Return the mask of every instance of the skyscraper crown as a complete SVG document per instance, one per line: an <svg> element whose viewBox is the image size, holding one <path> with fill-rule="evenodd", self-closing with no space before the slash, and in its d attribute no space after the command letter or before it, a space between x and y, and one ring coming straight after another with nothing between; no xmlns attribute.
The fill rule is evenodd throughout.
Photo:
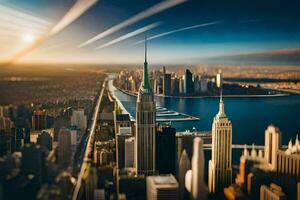
<svg viewBox="0 0 300 200"><path fill-rule="evenodd" d="M141 85L141 89L145 92L152 92L148 75L148 70L147 55L147 37L145 37L145 58L143 72L143 79Z"/></svg>
<svg viewBox="0 0 300 200"><path fill-rule="evenodd" d="M218 118L225 118L226 116L224 109L224 104L222 96L222 86L221 88L220 95L219 110L219 111L217 115Z"/></svg>

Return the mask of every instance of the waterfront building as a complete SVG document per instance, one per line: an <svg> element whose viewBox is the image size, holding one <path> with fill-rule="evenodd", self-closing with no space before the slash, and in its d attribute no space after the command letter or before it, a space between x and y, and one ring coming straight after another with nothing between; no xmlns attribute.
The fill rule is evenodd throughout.
<svg viewBox="0 0 300 200"><path fill-rule="evenodd" d="M71 150L71 134L69 129L61 128L58 134L58 157L57 155L59 165L64 168L68 167L68 166L70 162L72 153Z"/></svg>
<svg viewBox="0 0 300 200"><path fill-rule="evenodd" d="M221 71L220 70L218 74L217 72L216 79L216 86L217 88L221 88L223 84L223 76Z"/></svg>
<svg viewBox="0 0 300 200"><path fill-rule="evenodd" d="M216 193L223 192L223 189L231 184L232 174L232 126L231 122L226 115L224 109L224 103L222 97L222 92L221 94L219 106L219 112L214 118L212 126L212 158L209 162L208 184L210 193Z"/></svg>
<svg viewBox="0 0 300 200"><path fill-rule="evenodd" d="M35 130L42 130L47 128L47 115L46 110L37 110L33 112L32 119L32 129Z"/></svg>
<svg viewBox="0 0 300 200"><path fill-rule="evenodd" d="M206 79L202 78L201 77L200 84L201 88L201 92L207 92L208 87L208 83Z"/></svg>
<svg viewBox="0 0 300 200"><path fill-rule="evenodd" d="M277 152L281 146L281 133L278 127L276 127L272 125L269 125L265 131L265 142L264 153L264 157L267 163L269 163L270 166L272 170L275 170L277 163L277 158L276 156Z"/></svg>
<svg viewBox="0 0 300 200"><path fill-rule="evenodd" d="M193 94L194 90L193 80L191 79L193 79L193 75L191 71L188 69L186 69L185 73L184 88L184 92L186 95L190 95Z"/></svg>
<svg viewBox="0 0 300 200"><path fill-rule="evenodd" d="M165 73L164 75L163 73L163 95L170 95L171 93L171 74L169 74Z"/></svg>
<svg viewBox="0 0 300 200"><path fill-rule="evenodd" d="M138 174L142 174L147 175L155 173L155 121L156 115L155 113L156 109L156 105L155 103L152 89L150 85L148 74L147 51L147 42L145 39L145 58L143 74L143 78L138 94L136 106L136 132L135 155L135 160L136 170Z"/></svg>
<svg viewBox="0 0 300 200"><path fill-rule="evenodd" d="M174 95L175 96L179 94L179 79L176 77L172 78L171 79L171 95Z"/></svg>
<svg viewBox="0 0 300 200"><path fill-rule="evenodd" d="M84 109L75 109L72 111L71 122L71 126L75 126L80 129L80 130L85 131L87 127L87 118L84 112Z"/></svg>
<svg viewBox="0 0 300 200"><path fill-rule="evenodd" d="M156 135L156 170L157 170L159 174L174 174L175 176L176 148L176 129L168 125L161 125L157 128Z"/></svg>
<svg viewBox="0 0 300 200"><path fill-rule="evenodd" d="M150 200L179 200L179 190L178 183L174 176L172 175L167 175L163 176L148 176L147 179L147 199Z"/></svg>
<svg viewBox="0 0 300 200"><path fill-rule="evenodd" d="M260 200L286 200L287 198L286 194L283 192L281 187L273 183L271 183L270 186L262 185L260 188Z"/></svg>
<svg viewBox="0 0 300 200"><path fill-rule="evenodd" d="M185 180L186 174L191 167L190 160L185 149L184 149L181 155L179 163L179 172L178 177L179 187L180 199L189 199L189 194L187 190L186 189L185 184Z"/></svg>
<svg viewBox="0 0 300 200"><path fill-rule="evenodd" d="M185 87L185 83L184 85L185 80L185 76L183 75L179 80L179 93L181 94L185 94L185 88L184 90Z"/></svg>
<svg viewBox="0 0 300 200"><path fill-rule="evenodd" d="M197 95L198 94L201 92L201 84L200 80L201 82L201 77L199 75L195 75L193 80L194 84L194 91Z"/></svg>

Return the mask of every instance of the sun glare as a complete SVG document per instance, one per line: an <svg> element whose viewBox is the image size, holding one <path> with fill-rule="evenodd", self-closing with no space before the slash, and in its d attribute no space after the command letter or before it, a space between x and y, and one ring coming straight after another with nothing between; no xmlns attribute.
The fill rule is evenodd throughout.
<svg viewBox="0 0 300 200"><path fill-rule="evenodd" d="M32 43L34 41L35 37L31 34L29 33L27 33L22 36L22 40L27 43Z"/></svg>

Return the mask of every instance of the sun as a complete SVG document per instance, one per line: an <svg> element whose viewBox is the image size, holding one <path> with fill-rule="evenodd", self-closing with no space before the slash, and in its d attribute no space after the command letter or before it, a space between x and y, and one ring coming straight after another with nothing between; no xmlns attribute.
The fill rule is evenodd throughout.
<svg viewBox="0 0 300 200"><path fill-rule="evenodd" d="M32 43L35 39L35 38L32 34L28 33L26 33L22 35L22 40L27 43Z"/></svg>

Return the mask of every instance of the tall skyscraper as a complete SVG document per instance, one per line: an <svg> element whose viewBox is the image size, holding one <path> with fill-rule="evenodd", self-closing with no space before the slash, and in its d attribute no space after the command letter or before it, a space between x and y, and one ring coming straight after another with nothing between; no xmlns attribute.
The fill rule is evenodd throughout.
<svg viewBox="0 0 300 200"><path fill-rule="evenodd" d="M33 112L32 119L32 129L35 130L39 130L46 129L47 127L47 117L46 110L37 110Z"/></svg>
<svg viewBox="0 0 300 200"><path fill-rule="evenodd" d="M159 174L174 174L175 176L176 153L176 132L175 128L174 128L169 125L160 125L157 130L156 133L156 169Z"/></svg>
<svg viewBox="0 0 300 200"><path fill-rule="evenodd" d="M178 179L179 185L180 199L188 199L189 197L188 191L186 190L185 185L185 179L187 171L190 170L191 164L190 165L190 160L187 153L185 149L184 149L181 155L179 163L179 170Z"/></svg>
<svg viewBox="0 0 300 200"><path fill-rule="evenodd" d="M224 103L222 99L222 91L221 93L219 108L219 112L214 118L212 126L212 158L209 162L209 171L208 175L209 175L208 185L210 193L214 193L223 192L223 188L228 186L231 184L232 176L232 165L231 167L232 159L232 126L231 122L226 115L224 111Z"/></svg>
<svg viewBox="0 0 300 200"><path fill-rule="evenodd" d="M184 86L184 90L186 95L189 95L193 93L194 91L193 79L193 75L189 69L186 69L185 75Z"/></svg>
<svg viewBox="0 0 300 200"><path fill-rule="evenodd" d="M203 200L207 199L207 187L204 181L204 165L205 161L203 147L203 142L201 138L197 136L194 140L193 150L192 165L192 180L191 191L192 199L195 200Z"/></svg>
<svg viewBox="0 0 300 200"><path fill-rule="evenodd" d="M219 72L216 76L216 86L219 88L221 88L223 83L223 76L221 71L219 71Z"/></svg>
<svg viewBox="0 0 300 200"><path fill-rule="evenodd" d="M132 168L134 165L134 144L135 142L134 137L130 137L130 138L125 139L125 149L124 164L125 168Z"/></svg>
<svg viewBox="0 0 300 200"><path fill-rule="evenodd" d="M171 81L171 95L174 95L175 96L179 94L179 79L175 77L176 78L172 78Z"/></svg>
<svg viewBox="0 0 300 200"><path fill-rule="evenodd" d="M271 125L267 127L267 128L265 131L265 155L264 155L266 162L270 164L272 170L275 170L277 163L277 159L276 154L279 149L281 146L281 134L280 129Z"/></svg>
<svg viewBox="0 0 300 200"><path fill-rule="evenodd" d="M69 164L71 159L71 134L69 129L61 129L58 134L58 162L61 167L68 167Z"/></svg>
<svg viewBox="0 0 300 200"><path fill-rule="evenodd" d="M166 74L166 72L163 76L163 95L170 95L171 93L171 74Z"/></svg>
<svg viewBox="0 0 300 200"><path fill-rule="evenodd" d="M52 149L53 138L52 137L48 132L44 131L42 131L41 134L40 133L37 139L37 144L38 144L42 147L46 149L47 151L51 151Z"/></svg>
<svg viewBox="0 0 300 200"><path fill-rule="evenodd" d="M155 116L156 118L155 111L156 111L154 98L153 93L149 80L148 74L147 51L147 38L145 41L145 59L143 73L143 79L141 85L139 89L137 101L136 106L136 130L135 157L136 163L135 161L136 169L137 173L147 175L153 174L155 171Z"/></svg>
<svg viewBox="0 0 300 200"><path fill-rule="evenodd" d="M40 183L45 177L45 156L46 158L45 154L39 145L31 144L27 144L22 148L21 167L21 172L27 175L28 174L33 174L36 176Z"/></svg>

